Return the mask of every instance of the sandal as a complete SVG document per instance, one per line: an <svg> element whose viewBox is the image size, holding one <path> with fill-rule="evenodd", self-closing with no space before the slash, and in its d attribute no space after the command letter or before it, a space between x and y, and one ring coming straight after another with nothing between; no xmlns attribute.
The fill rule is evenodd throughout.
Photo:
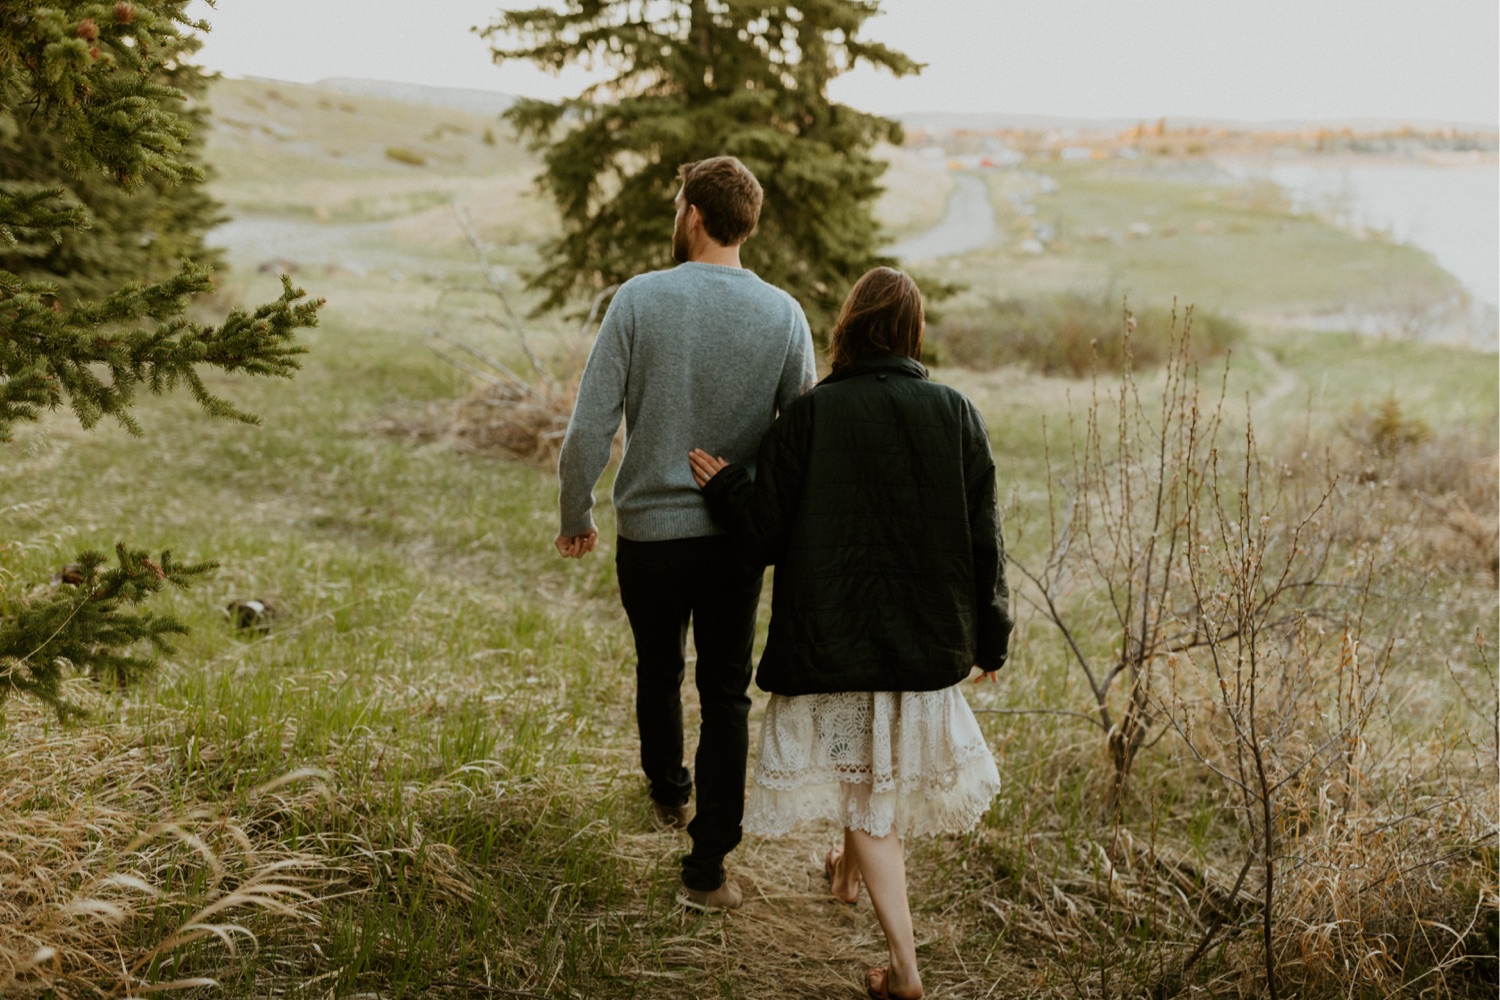
<svg viewBox="0 0 1500 1000"><path fill-rule="evenodd" d="M890 968L886 966L877 966L868 970L866 980L867 992L871 1000L920 1000L924 993L920 992L914 996L899 997L889 991L889 978Z"/></svg>
<svg viewBox="0 0 1500 1000"><path fill-rule="evenodd" d="M824 875L830 884L830 895L836 900L848 906L855 906L858 902L858 886L856 883L855 897L851 899L846 899L833 893L832 886L835 877L837 865L844 853L841 847L836 846L831 848L825 859Z"/></svg>

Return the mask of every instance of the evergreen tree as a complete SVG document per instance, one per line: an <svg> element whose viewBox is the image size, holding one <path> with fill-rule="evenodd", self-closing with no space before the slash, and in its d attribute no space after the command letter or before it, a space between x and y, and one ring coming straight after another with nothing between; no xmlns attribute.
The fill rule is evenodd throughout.
<svg viewBox="0 0 1500 1000"><path fill-rule="evenodd" d="M871 211L884 167L870 155L876 141L901 142L900 125L828 100L827 83L862 61L903 76L921 67L889 47L858 39L859 28L879 7L871 0L567 0L558 7L506 11L482 33L493 41L495 60L524 59L554 72L573 62L605 67L615 75L576 98L555 102L520 100L505 116L545 159L541 185L561 209L563 232L545 247L546 264L530 283L548 294L542 308L556 308L577 293L591 293L648 268L670 266L671 200L679 164L718 154L736 155L754 172L767 193L759 228L741 254L747 266L799 296L816 331L825 331L853 280L876 263L891 263L876 253L880 235Z"/></svg>
<svg viewBox="0 0 1500 1000"><path fill-rule="evenodd" d="M0 175L8 184L63 189L65 199L85 209L91 225L59 243L43 233L0 248L0 268L22 277L55 282L64 294L101 295L127 281L159 281L172 275L183 257L212 268L222 265L222 254L205 246L203 233L223 220L220 206L207 192L205 182L210 173L202 152L208 109L202 104L211 76L190 60L202 43L195 34L160 35L155 81L189 98L186 108L180 98L156 97L158 110L176 111L191 129L183 140L182 161L194 168L175 183L155 172L146 172L136 190L126 190L111 177L96 171L73 173L61 167L61 141L46 121L30 115L7 116L0 130Z"/></svg>
<svg viewBox="0 0 1500 1000"><path fill-rule="evenodd" d="M212 288L208 268L184 259L159 278L151 254L134 256L132 276L100 266L80 282L108 286L91 296L36 277L42 264L68 271L68 256L37 253L47 243L63 247L90 223L85 190L137 221L154 217L185 228L162 232L177 248L193 248L214 213L193 208L195 195L173 205L170 187L202 181L193 135L194 115L177 111L187 97L172 82L202 78L183 61L194 49L188 30L207 28L184 17L187 0L124 0L114 3L55 0L46 4L0 4L0 142L52 158L30 174L0 176L0 251L26 263L26 275L0 265L0 441L8 441L15 424L67 404L87 428L109 414L134 433L140 430L128 412L140 388L159 394L184 384L208 414L253 422L255 418L208 391L199 369L288 377L299 367L295 330L314 325L321 301L309 301L284 278L281 297L250 312L236 310L215 327L185 317L191 298ZM166 581L182 587L211 564L185 565L119 546L111 569L99 553L84 552L51 586L29 591L0 587L0 703L13 692L31 693L67 714L59 685L67 668L111 671L124 680L152 662L128 651L143 639L160 650L183 626L169 617L134 610ZM74 197L43 177L68 178ZM120 192L145 198L141 205L127 205ZM120 190L105 197L102 178ZM75 266L89 272L86 254Z"/></svg>

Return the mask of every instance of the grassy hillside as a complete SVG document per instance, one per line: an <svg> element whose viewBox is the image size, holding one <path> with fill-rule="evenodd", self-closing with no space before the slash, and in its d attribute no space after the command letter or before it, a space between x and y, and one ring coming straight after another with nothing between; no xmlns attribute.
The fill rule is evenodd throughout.
<svg viewBox="0 0 1500 1000"><path fill-rule="evenodd" d="M528 188L533 162L481 117L255 81L224 81L214 91L216 190L241 220L287 224L234 246L220 301L258 301L277 279L256 266L277 257L329 303L300 377L283 385L219 378L211 386L264 418L259 428L208 422L186 398L151 400L139 412L144 438L109 425L85 434L65 413L20 430L0 468L0 595L45 585L77 550L128 542L222 563L209 582L162 602L194 628L148 686L124 691L80 677L70 688L93 717L65 728L28 703L8 704L0 737L0 994L124 994L171 982L206 995L616 998L855 997L883 945L867 900L850 909L827 898L820 863L834 830L747 842L730 860L749 902L733 915L698 916L673 904L682 837L651 829L632 717L633 650L613 586L613 527L605 504L599 553L579 563L555 557L555 478L548 467L383 434L391 421L472 393L471 377L428 351L433 327L521 367L513 335L485 318L468 247L451 214L455 202L473 214L511 295L552 215ZM1304 631L1319 698L1283 696L1284 717L1317 732L1352 704L1368 713L1359 738L1296 781L1282 828L1281 969L1300 996L1492 995L1494 938L1496 793L1493 738L1496 580L1464 512L1491 525L1499 397L1494 357L1406 342L1253 328L1224 375L1226 466L1252 413L1272 476L1311 486L1323 456L1343 483L1325 520L1347 573L1324 582L1364 600L1365 651ZM1021 630L1001 684L970 689L1007 786L975 834L910 844L910 877L923 973L932 997L1132 995L1155 986L1249 996L1259 988L1257 879L1233 889L1251 828L1226 787L1162 723L1119 810L1107 811L1107 741L1087 718L1094 702L1063 638L1035 609L1041 595L1013 574ZM1225 308L1257 309L1299 281L1299 308L1342 295L1274 260L1236 284L1230 264L1196 260L1197 221L1216 223L1203 242L1274 259L1286 245L1336 258L1342 236L1226 200L1203 201L1211 184L1058 170L1054 212L1071 250L1035 260L989 251L955 261L952 273L1000 285L1121 276L1154 296L1219 289ZM1048 523L1077 484L1066 472L1095 393L1107 429L1118 382L1043 377L1013 365L987 372L937 371L973 397L991 425L1013 552L1032 568L1045 558ZM1114 647L1100 591L1074 588L1085 651L1108 656ZM1156 257L1077 235L1127 225L1155 204ZM223 608L253 598L276 610L266 632L234 629ZM1169 975L1216 919L1224 932L1183 984ZM550 357L572 346L560 324L537 323L535 337ZM1188 700L1199 678L1185 661L1157 675ZM1359 260L1410 266L1401 249L1363 244ZM1149 372L1136 389L1151 413L1165 387ZM1220 369L1202 370L1204 414L1220 393ZM1358 553L1378 565L1378 587L1363 587Z"/></svg>
<svg viewBox="0 0 1500 1000"><path fill-rule="evenodd" d="M218 174L215 191L233 214L330 224L391 223L390 237L408 250L440 255L457 249L462 239L452 222L450 205L459 205L471 214L484 237L499 244L533 243L547 235L554 217L530 187L536 161L513 141L509 128L492 116L341 93L309 86L253 80L220 80L210 95L214 124L207 153Z"/></svg>

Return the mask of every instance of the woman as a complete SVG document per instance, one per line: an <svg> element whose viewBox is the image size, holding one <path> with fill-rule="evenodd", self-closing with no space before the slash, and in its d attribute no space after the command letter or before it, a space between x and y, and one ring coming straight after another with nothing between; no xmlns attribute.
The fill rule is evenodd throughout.
<svg viewBox="0 0 1500 1000"><path fill-rule="evenodd" d="M744 823L746 831L777 836L805 820L832 819L845 827L842 847L831 850L825 866L834 896L852 904L863 879L890 947L890 965L870 969L866 983L871 997L909 1000L923 996L906 887L902 835L971 830L1000 788L996 765L959 686L975 664L990 678L1005 662L1011 625L997 512L995 469L983 420L971 402L956 390L931 382L919 360L924 321L920 292L906 274L883 266L867 273L853 286L830 336L832 373L782 414L761 442L754 474L697 450L688 456L711 510L750 561L776 565L769 637L755 680L772 695L761 732L759 757Z"/></svg>

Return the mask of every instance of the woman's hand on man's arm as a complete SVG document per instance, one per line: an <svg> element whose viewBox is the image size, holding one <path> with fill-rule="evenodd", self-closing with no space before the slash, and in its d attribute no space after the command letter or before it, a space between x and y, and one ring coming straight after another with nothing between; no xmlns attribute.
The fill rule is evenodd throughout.
<svg viewBox="0 0 1500 1000"><path fill-rule="evenodd" d="M700 488L707 484L715 475L729 464L724 459L712 456L700 449L693 449L689 454L689 462L692 468L695 481Z"/></svg>

